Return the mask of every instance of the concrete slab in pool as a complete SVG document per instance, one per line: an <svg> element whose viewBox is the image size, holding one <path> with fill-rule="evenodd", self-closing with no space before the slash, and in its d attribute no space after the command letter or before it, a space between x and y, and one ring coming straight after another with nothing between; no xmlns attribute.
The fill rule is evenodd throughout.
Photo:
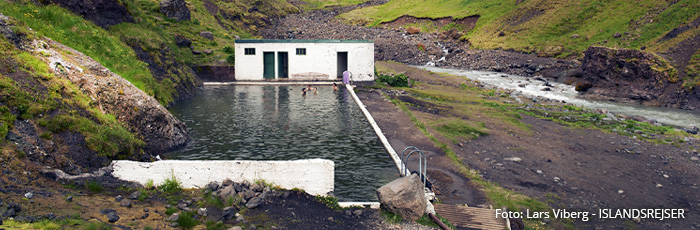
<svg viewBox="0 0 700 230"><path fill-rule="evenodd" d="M301 89L306 86L298 85L273 86L269 85L234 85L232 86L207 86L195 97L178 102L169 110L190 128L193 141L181 150L169 154L171 159L190 160L293 160L318 158L332 160L335 164L335 194L340 201L376 201L376 189L399 176L393 161L384 148L357 105L343 86L337 91L333 91L331 86L313 86L318 88L318 94L308 93L302 96Z"/></svg>

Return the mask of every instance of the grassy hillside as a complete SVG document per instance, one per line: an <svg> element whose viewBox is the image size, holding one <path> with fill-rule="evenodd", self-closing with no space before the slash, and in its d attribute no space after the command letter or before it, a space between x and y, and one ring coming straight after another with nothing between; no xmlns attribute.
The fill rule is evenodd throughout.
<svg viewBox="0 0 700 230"><path fill-rule="evenodd" d="M0 36L0 137L0 146L3 156L1 161L4 165L13 159L29 158L33 161L39 161L51 166L59 168L75 169L70 155L84 154L82 162L77 165L101 167L105 159L121 159L139 156L142 151L144 144L140 138L128 130L111 115L103 113L92 99L67 80L53 75L40 53L32 53L18 49L3 36ZM30 38L37 36L31 31L26 30L24 25L11 27L17 35ZM14 127L19 123L28 123L20 128ZM12 135L8 135L14 128L18 128ZM63 145L74 141L74 146ZM32 152L23 152L28 148Z"/></svg>
<svg viewBox="0 0 700 230"><path fill-rule="evenodd" d="M548 0L528 0L516 5L516 1L506 0L481 1L471 0L453 0L433 1L411 0L393 0L385 4L355 10L339 16L349 22L359 22L372 26L391 21L403 15L430 18L450 17L461 18L477 15L480 17L474 29L466 33L465 37L474 47L482 49L510 49L527 52L536 52L543 55L563 57L580 56L582 51L592 44L607 46L639 49L643 47L656 51L663 51L683 40L700 33L698 28L686 30L674 38L662 38L666 33L681 25L689 23L700 17L700 2L693 0L667 1L645 0L634 1L614 0L566 0L562 1ZM620 33L620 37L613 37L616 33Z"/></svg>
<svg viewBox="0 0 700 230"><path fill-rule="evenodd" d="M199 0L188 1L192 19L188 21L179 21L168 19L160 12L158 1L144 0L124 0L120 1L134 18L135 23L122 23L106 29L101 28L73 13L56 5L36 5L32 1L0 2L0 12L23 22L36 31L38 35L48 37L84 53L128 80L144 91L153 96L164 105L172 103L178 96L178 87L192 86L196 80L189 67L195 65L209 63L232 63L232 49L236 35L247 39L260 26L264 26L269 17L275 17L298 10L284 0L272 0L260 1L248 0L232 2L215 0L207 2ZM192 41L192 47L178 47L175 41L176 35ZM213 40L199 36L202 31L212 32L214 36ZM208 49L213 53L196 55L191 50L203 51Z"/></svg>

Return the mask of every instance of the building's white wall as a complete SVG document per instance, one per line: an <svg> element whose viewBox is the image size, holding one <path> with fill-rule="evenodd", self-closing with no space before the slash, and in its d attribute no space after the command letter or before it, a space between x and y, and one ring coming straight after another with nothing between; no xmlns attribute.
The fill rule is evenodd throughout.
<svg viewBox="0 0 700 230"><path fill-rule="evenodd" d="M288 67L289 79L294 79L294 75L298 74L317 73L323 74L328 76L328 80L337 80L337 52L348 52L348 68L353 74L352 80L357 81L372 81L374 77L374 47L373 43L236 43L235 48L235 75L237 80L263 80L263 52L275 52L275 79L279 71L277 68L278 57L277 52L288 52ZM244 55L244 48L256 48L256 55ZM306 55L296 55L296 48L306 48Z"/></svg>

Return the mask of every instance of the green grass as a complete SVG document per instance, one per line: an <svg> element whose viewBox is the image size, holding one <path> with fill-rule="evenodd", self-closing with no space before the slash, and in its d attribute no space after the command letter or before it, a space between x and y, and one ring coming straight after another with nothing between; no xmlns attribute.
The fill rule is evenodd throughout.
<svg viewBox="0 0 700 230"><path fill-rule="evenodd" d="M579 57L589 45L596 44L612 47L635 48L646 46L657 52L667 49L666 43L676 43L680 41L660 41L662 36L681 24L691 22L700 15L700 3L694 0L681 0L674 4L670 4L664 1L646 0L637 1L611 0L607 1L593 0L567 0L563 1L547 0L524 1L516 6L513 1L503 0L484 1L464 0L424 1L420 0L394 0L382 5L357 9L338 16L348 22L364 24L372 26L391 21L403 15L427 18L480 16L475 28L467 33L466 37L472 45L480 49L512 49L517 51L543 53L543 55L565 57L573 55ZM612 34L629 32L630 37L613 38ZM681 37L688 37L697 32L687 31ZM506 36L497 36L502 30ZM580 38L571 38L576 33Z"/></svg>
<svg viewBox="0 0 700 230"><path fill-rule="evenodd" d="M437 131L442 135L449 139L453 142L456 143L463 139L476 139L482 136L488 135L488 133L482 130L484 128L479 128L473 127L462 120L454 120L444 124L434 127L436 131Z"/></svg>
<svg viewBox="0 0 700 230"><path fill-rule="evenodd" d="M162 184L158 186L158 189L167 194L174 194L182 191L181 183L179 179L173 174L171 174L171 176L165 179L163 183Z"/></svg>
<svg viewBox="0 0 700 230"><path fill-rule="evenodd" d="M179 228L187 230L192 229L196 226L200 224L201 222L195 218L196 213L192 211L185 211L180 214L180 215L177 221L178 225Z"/></svg>
<svg viewBox="0 0 700 230"><path fill-rule="evenodd" d="M94 193L98 193L103 191L106 189L98 182L90 180L89 180L85 182L85 187L90 191Z"/></svg>
<svg viewBox="0 0 700 230"><path fill-rule="evenodd" d="M426 214L420 218L416 220L416 223L427 226L437 228L439 228L439 225L431 218ZM446 225L451 229L456 229L456 227L449 222L446 218L442 217L438 214L435 215L441 220L440 221Z"/></svg>
<svg viewBox="0 0 700 230"><path fill-rule="evenodd" d="M338 199L334 196L316 196L315 199L316 201L324 204L328 207L334 210L342 210L338 202Z"/></svg>
<svg viewBox="0 0 700 230"><path fill-rule="evenodd" d="M687 77L684 81L683 87L690 88L697 86L700 86L700 50L698 50L692 56L686 67L686 70L685 70Z"/></svg>
<svg viewBox="0 0 700 230"><path fill-rule="evenodd" d="M381 210L381 212L380 214L387 222L392 223L399 223L403 221L402 217L399 215L392 212L384 211L386 210Z"/></svg>

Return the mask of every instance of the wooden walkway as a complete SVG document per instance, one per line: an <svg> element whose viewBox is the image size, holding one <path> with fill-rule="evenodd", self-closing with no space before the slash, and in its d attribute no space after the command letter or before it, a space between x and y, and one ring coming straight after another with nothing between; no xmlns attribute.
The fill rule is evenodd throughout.
<svg viewBox="0 0 700 230"><path fill-rule="evenodd" d="M497 219L495 210L481 208L469 207L458 205L438 204L433 204L438 215L445 218L456 227L461 228L491 230L500 230L507 229L506 219L498 218Z"/></svg>

